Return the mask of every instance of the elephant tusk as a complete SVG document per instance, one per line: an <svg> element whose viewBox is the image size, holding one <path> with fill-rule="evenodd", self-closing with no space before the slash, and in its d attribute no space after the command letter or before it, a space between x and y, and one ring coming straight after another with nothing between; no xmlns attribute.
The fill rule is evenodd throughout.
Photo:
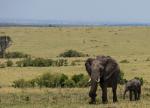
<svg viewBox="0 0 150 108"><path fill-rule="evenodd" d="M88 82L91 82L91 78L90 77Z"/></svg>
<svg viewBox="0 0 150 108"><path fill-rule="evenodd" d="M91 82L91 78L90 78L88 82Z"/></svg>

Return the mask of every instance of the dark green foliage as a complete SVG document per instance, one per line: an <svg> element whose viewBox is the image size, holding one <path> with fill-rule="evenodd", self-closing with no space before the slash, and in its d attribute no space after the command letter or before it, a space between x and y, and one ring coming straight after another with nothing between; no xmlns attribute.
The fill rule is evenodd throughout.
<svg viewBox="0 0 150 108"><path fill-rule="evenodd" d="M25 58L30 57L30 55L22 53L23 52L8 52L5 54L5 58Z"/></svg>
<svg viewBox="0 0 150 108"><path fill-rule="evenodd" d="M83 76L83 77L76 85L79 87L86 87L90 84L88 83L89 77L88 76Z"/></svg>
<svg viewBox="0 0 150 108"><path fill-rule="evenodd" d="M136 79L140 80L142 86L144 83L144 81L142 77L133 77Z"/></svg>
<svg viewBox="0 0 150 108"><path fill-rule="evenodd" d="M124 74L123 71L120 71L118 83L121 84L121 85L126 83L128 81L124 78Z"/></svg>
<svg viewBox="0 0 150 108"><path fill-rule="evenodd" d="M34 79L27 81L27 82L29 86L34 88L35 87L37 86L37 80L35 79Z"/></svg>
<svg viewBox="0 0 150 108"><path fill-rule="evenodd" d="M53 62L53 60L49 59L40 58L36 58L32 60L30 59L29 63L30 62L29 66L42 67L51 66Z"/></svg>
<svg viewBox="0 0 150 108"><path fill-rule="evenodd" d="M121 60L120 63L129 63L129 61L125 59L126 60Z"/></svg>
<svg viewBox="0 0 150 108"><path fill-rule="evenodd" d="M64 87L65 85L65 81L68 80L68 76L64 75L66 74L61 74L60 77L59 82L61 87Z"/></svg>
<svg viewBox="0 0 150 108"><path fill-rule="evenodd" d="M64 52L59 55L59 57L83 57L88 56L84 54L75 50L68 50Z"/></svg>
<svg viewBox="0 0 150 108"><path fill-rule="evenodd" d="M38 80L36 81L38 86L41 87L64 87L64 82L69 79L68 78L66 75L62 74L58 75L60 74L53 75L49 73L46 73L44 74L35 80Z"/></svg>
<svg viewBox="0 0 150 108"><path fill-rule="evenodd" d="M7 67L11 67L13 64L14 63L10 60L7 60L6 63Z"/></svg>
<svg viewBox="0 0 150 108"><path fill-rule="evenodd" d="M65 80L64 85L64 87L68 87L71 88L76 86L75 82L73 80L69 79L67 80Z"/></svg>
<svg viewBox="0 0 150 108"><path fill-rule="evenodd" d="M30 57L28 58L27 58L23 60L22 61L22 66L24 67L33 65L32 64L32 62ZM21 61L20 60L20 62L21 62Z"/></svg>
<svg viewBox="0 0 150 108"><path fill-rule="evenodd" d="M43 87L54 88L60 87L62 88L67 87L71 88L72 87L84 87L88 86L88 77L83 75L84 74L74 75L71 80L70 78L69 80L68 76L67 76L64 74L57 74L53 75L49 73L46 73L34 79L27 81L26 81L23 79L21 79L14 81L12 86L15 87L19 88L30 87L41 87L39 88Z"/></svg>
<svg viewBox="0 0 150 108"><path fill-rule="evenodd" d="M83 78L85 76L82 74L78 74L80 75L73 75L71 79L76 83L80 82Z"/></svg>
<svg viewBox="0 0 150 108"><path fill-rule="evenodd" d="M37 58L31 59L33 58L27 57L29 58L26 58L20 61L17 61L16 63L18 67L25 67L30 66L37 67L41 67L56 66L67 66L68 64L67 60L65 59L52 60L52 59Z"/></svg>

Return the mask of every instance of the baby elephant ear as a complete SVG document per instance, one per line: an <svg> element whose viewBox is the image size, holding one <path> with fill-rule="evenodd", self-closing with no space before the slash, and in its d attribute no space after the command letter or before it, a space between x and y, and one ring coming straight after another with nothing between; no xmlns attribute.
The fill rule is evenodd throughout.
<svg viewBox="0 0 150 108"><path fill-rule="evenodd" d="M85 67L87 72L89 75L90 77L91 75L91 66L94 59L90 58L88 58L85 63Z"/></svg>

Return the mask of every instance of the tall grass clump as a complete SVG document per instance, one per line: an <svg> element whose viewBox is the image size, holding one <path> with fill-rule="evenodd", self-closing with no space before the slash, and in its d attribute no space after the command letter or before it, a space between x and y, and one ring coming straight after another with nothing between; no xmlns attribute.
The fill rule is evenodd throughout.
<svg viewBox="0 0 150 108"><path fill-rule="evenodd" d="M30 57L26 58L20 61L17 61L16 63L18 67L26 67L30 66L35 67L44 67L55 66L59 66L57 67L62 66L67 66L68 65L68 61L65 59L60 59L56 60L41 58L34 58L34 59Z"/></svg>
<svg viewBox="0 0 150 108"><path fill-rule="evenodd" d="M5 58L26 58L31 56L29 54L25 54L21 52L6 52L5 54Z"/></svg>
<svg viewBox="0 0 150 108"><path fill-rule="evenodd" d="M75 50L68 50L64 52L59 55L59 57L84 57L89 55L85 54L84 54Z"/></svg>

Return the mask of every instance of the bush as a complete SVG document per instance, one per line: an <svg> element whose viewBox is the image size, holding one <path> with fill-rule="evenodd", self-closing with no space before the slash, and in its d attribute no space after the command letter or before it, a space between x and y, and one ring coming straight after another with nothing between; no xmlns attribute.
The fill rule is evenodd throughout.
<svg viewBox="0 0 150 108"><path fill-rule="evenodd" d="M49 59L40 58L36 58L32 60L31 59L30 63L31 61L30 66L41 67L51 66L53 64L53 60Z"/></svg>
<svg viewBox="0 0 150 108"><path fill-rule="evenodd" d="M64 87L65 85L65 81L68 80L68 76L64 75L66 74L61 74L60 77L59 82L61 87Z"/></svg>
<svg viewBox="0 0 150 108"><path fill-rule="evenodd" d="M23 67L23 62L21 61L17 61L16 64L18 67Z"/></svg>
<svg viewBox="0 0 150 108"><path fill-rule="evenodd" d="M118 83L122 85L126 83L127 81L128 80L124 79L124 75L123 71L120 71Z"/></svg>
<svg viewBox="0 0 150 108"><path fill-rule="evenodd" d="M84 75L82 74L78 74L80 75L73 75L71 79L76 83L77 83L83 79L84 77Z"/></svg>
<svg viewBox="0 0 150 108"><path fill-rule="evenodd" d="M121 60L120 63L129 63L129 61L125 59L126 60Z"/></svg>
<svg viewBox="0 0 150 108"><path fill-rule="evenodd" d="M89 81L88 83L89 77L87 76L83 76L83 77L77 84L78 87L85 87L89 86Z"/></svg>
<svg viewBox="0 0 150 108"><path fill-rule="evenodd" d="M52 75L50 73L46 73L44 74L38 78L37 79L37 85L40 87L64 87L65 85L64 83L67 79L68 81L68 76L64 75L66 74L62 74L58 75L60 74Z"/></svg>
<svg viewBox="0 0 150 108"><path fill-rule="evenodd" d="M23 52L8 52L5 54L5 58L25 58L30 57L30 55L22 53Z"/></svg>
<svg viewBox="0 0 150 108"><path fill-rule="evenodd" d="M17 88L32 87L41 87L39 88L44 87L55 88L60 87L64 88L65 87L84 87L88 86L88 77L83 75L84 74L74 75L71 80L70 78L69 80L68 76L67 76L64 74L57 74L53 75L49 73L46 73L34 79L27 81L23 80L25 79L20 79L13 82L12 86L16 88L17 86Z"/></svg>
<svg viewBox="0 0 150 108"><path fill-rule="evenodd" d="M13 64L14 63L10 60L7 60L6 63L7 67L11 67Z"/></svg>
<svg viewBox="0 0 150 108"><path fill-rule="evenodd" d="M85 57L86 55L82 53L75 50L68 50L64 52L59 55L59 57Z"/></svg>
<svg viewBox="0 0 150 108"><path fill-rule="evenodd" d="M18 61L16 62L17 66L22 67L22 66L25 67L30 66L37 67L41 67L56 66L67 66L68 64L67 60L63 59L54 60L50 59L38 58L33 59L29 57L27 58L23 59L25 60Z"/></svg>
<svg viewBox="0 0 150 108"><path fill-rule="evenodd" d="M0 68L5 68L6 66L3 62L1 65L0 63Z"/></svg>
<svg viewBox="0 0 150 108"><path fill-rule="evenodd" d="M64 87L68 87L71 88L76 86L75 82L73 80L69 79L67 80L65 80L64 85Z"/></svg>

